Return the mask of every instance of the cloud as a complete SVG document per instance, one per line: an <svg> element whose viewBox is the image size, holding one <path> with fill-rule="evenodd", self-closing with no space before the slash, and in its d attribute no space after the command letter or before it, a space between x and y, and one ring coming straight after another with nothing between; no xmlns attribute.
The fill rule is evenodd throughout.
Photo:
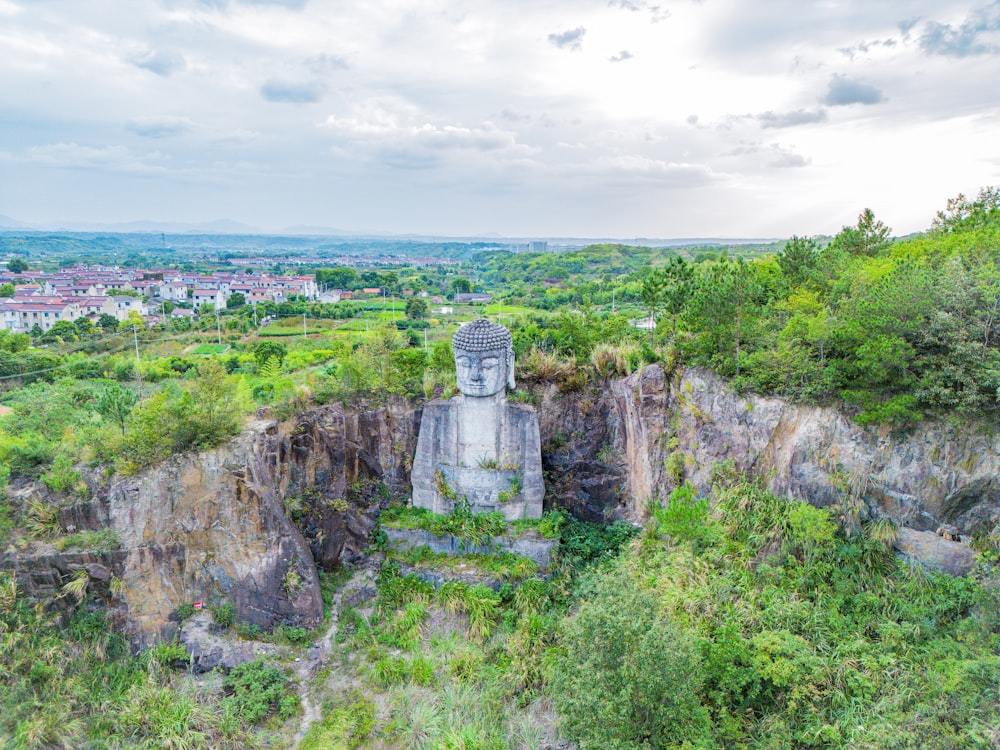
<svg viewBox="0 0 1000 750"><path fill-rule="evenodd" d="M452 156L460 162L467 163L469 155L482 154L494 159L506 156L523 157L533 151L517 141L514 133L488 122L473 126L449 123L443 124L431 122L415 108L402 102L388 102L372 99L357 104L351 113L343 116L330 115L321 126L334 132L342 142L348 142L353 146L352 153L358 156L370 156L393 167L412 169L424 169L437 166Z"/></svg>
<svg viewBox="0 0 1000 750"><path fill-rule="evenodd" d="M96 147L83 145L73 142L61 142L29 148L21 155L4 152L2 158L7 161L42 165L60 168L90 170L125 173L136 175L162 175L166 173L165 167L150 162L161 161L164 155L159 152L151 152L139 157L123 146L112 146Z"/></svg>
<svg viewBox="0 0 1000 750"><path fill-rule="evenodd" d="M781 149L777 149L779 155L774 159L768 163L768 166L775 168L799 168L807 166L811 163L811 160L797 153L785 151Z"/></svg>
<svg viewBox="0 0 1000 750"><path fill-rule="evenodd" d="M293 82L271 79L264 83L260 90L261 96L268 101L286 103L317 103L325 92L325 86L319 81L307 82Z"/></svg>
<svg viewBox="0 0 1000 750"><path fill-rule="evenodd" d="M316 56L305 59L306 65L312 70L318 74L332 70L343 70L349 68L349 64L343 57L325 54Z"/></svg>
<svg viewBox="0 0 1000 750"><path fill-rule="evenodd" d="M125 128L141 137L156 138L162 138L179 134L191 129L192 123L186 118L164 117L162 118L140 118L127 122Z"/></svg>
<svg viewBox="0 0 1000 750"><path fill-rule="evenodd" d="M658 5L651 4L645 0L609 0L608 6L634 12L649 12L651 22L654 23L664 20L670 16L670 11Z"/></svg>
<svg viewBox="0 0 1000 750"><path fill-rule="evenodd" d="M178 53L162 50L155 50L131 58L130 62L137 67L147 70L157 75L165 77L186 67L186 62L184 57Z"/></svg>
<svg viewBox="0 0 1000 750"><path fill-rule="evenodd" d="M505 108L500 113L501 118L509 122L530 122L532 118L531 115L521 113Z"/></svg>
<svg viewBox="0 0 1000 750"><path fill-rule="evenodd" d="M243 5L271 5L289 8L295 10L302 10L309 0L235 0ZM216 8L223 9L229 5L230 0L197 0L200 4Z"/></svg>
<svg viewBox="0 0 1000 750"><path fill-rule="evenodd" d="M834 75L830 81L828 90L822 102L829 106L842 106L854 104L861 104L868 105L880 103L884 98L883 93L875 86L851 79L841 75Z"/></svg>
<svg viewBox="0 0 1000 750"><path fill-rule="evenodd" d="M867 41L863 41L849 47L843 47L838 50L853 61L858 54L866 54L873 49L879 47L891 48L897 45L896 39L892 38L888 38L883 40Z"/></svg>
<svg viewBox="0 0 1000 750"><path fill-rule="evenodd" d="M600 170L612 174L616 173L653 181L673 187L696 187L720 180L722 176L715 173L706 165L674 162L632 154L600 157L592 163Z"/></svg>
<svg viewBox="0 0 1000 750"><path fill-rule="evenodd" d="M755 119L759 121L762 128L784 128L827 121L827 113L825 109L820 108L815 110L800 109L792 111L778 113L769 111L756 115Z"/></svg>
<svg viewBox="0 0 1000 750"><path fill-rule="evenodd" d="M927 21L919 38L919 46L927 55L939 55L953 57L965 57L998 53L1000 49L997 44L982 40L982 35L1000 31L1000 3L996 2L988 6L974 10L958 27L934 21Z"/></svg>
<svg viewBox="0 0 1000 750"><path fill-rule="evenodd" d="M548 41L559 48L577 51L582 48L582 40L587 30L581 26L573 29L558 33L552 33L548 35Z"/></svg>
<svg viewBox="0 0 1000 750"><path fill-rule="evenodd" d="M609 58L609 62L615 63L625 61L633 58L634 56L632 53L626 50L623 50L617 54Z"/></svg>

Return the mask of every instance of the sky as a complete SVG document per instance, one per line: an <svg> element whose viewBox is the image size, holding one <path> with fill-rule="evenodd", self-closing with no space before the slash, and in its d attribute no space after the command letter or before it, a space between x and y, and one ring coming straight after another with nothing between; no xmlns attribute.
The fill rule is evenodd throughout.
<svg viewBox="0 0 1000 750"><path fill-rule="evenodd" d="M926 229L948 199L1000 181L1000 3L897 0L363 0L0 0L0 214L37 226L54 227L143 220L198 223L226 219L271 232L313 226L365 232L533 237L781 237L835 233L868 206L899 235Z"/></svg>

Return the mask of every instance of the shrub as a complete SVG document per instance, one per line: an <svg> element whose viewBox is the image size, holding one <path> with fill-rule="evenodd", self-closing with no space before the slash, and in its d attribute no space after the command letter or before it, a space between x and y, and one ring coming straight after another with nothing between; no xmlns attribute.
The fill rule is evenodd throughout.
<svg viewBox="0 0 1000 750"><path fill-rule="evenodd" d="M558 354L547 352L537 347L533 347L527 356L519 362L519 375L522 379L546 382L554 382L562 380L573 374L575 367L571 362L561 359Z"/></svg>
<svg viewBox="0 0 1000 750"><path fill-rule="evenodd" d="M261 658L234 667L224 679L223 686L229 695L223 702L224 709L243 723L253 725L272 715L276 715L280 719L286 719L296 714L300 708L299 698L285 673L277 667L268 663L265 659Z"/></svg>
<svg viewBox="0 0 1000 750"><path fill-rule="evenodd" d="M553 703L564 722L565 731L585 750L660 748L698 742L709 729L708 714L700 704L701 664L693 641L660 610L653 596L608 577L602 580L579 609L564 625L560 649L550 673Z"/></svg>
<svg viewBox="0 0 1000 750"><path fill-rule="evenodd" d="M51 469L41 477L41 481L51 490L58 493L67 493L76 489L81 477L80 472L75 470L70 457L62 454L56 457Z"/></svg>
<svg viewBox="0 0 1000 750"><path fill-rule="evenodd" d="M156 645L150 649L150 654L151 658L161 665L169 667L181 667L187 664L190 658L186 647L175 640L171 642L163 642Z"/></svg>
<svg viewBox="0 0 1000 750"><path fill-rule="evenodd" d="M235 621L235 608L230 602L225 602L212 608L211 612L216 625L223 629L227 629L233 625Z"/></svg>

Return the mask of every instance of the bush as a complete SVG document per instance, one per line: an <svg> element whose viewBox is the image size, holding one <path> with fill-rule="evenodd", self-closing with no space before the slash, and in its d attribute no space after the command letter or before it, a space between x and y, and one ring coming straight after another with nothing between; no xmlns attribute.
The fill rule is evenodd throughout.
<svg viewBox="0 0 1000 750"><path fill-rule="evenodd" d="M585 750L662 748L689 743L695 745L708 735L709 715L700 704L701 664L693 641L659 609L653 596L608 577L598 583L588 598L564 625L560 651L550 672L553 704L564 721L565 731Z"/></svg>
<svg viewBox="0 0 1000 750"><path fill-rule="evenodd" d="M223 702L224 710L246 724L257 724L269 716L274 715L283 720L295 715L301 709L298 696L285 673L277 667L268 663L265 659L261 658L234 667L224 679L223 686L229 695Z"/></svg>
<svg viewBox="0 0 1000 750"><path fill-rule="evenodd" d="M211 612L216 625L223 629L227 629L233 625L235 621L235 608L230 602L224 602L216 607L212 608Z"/></svg>

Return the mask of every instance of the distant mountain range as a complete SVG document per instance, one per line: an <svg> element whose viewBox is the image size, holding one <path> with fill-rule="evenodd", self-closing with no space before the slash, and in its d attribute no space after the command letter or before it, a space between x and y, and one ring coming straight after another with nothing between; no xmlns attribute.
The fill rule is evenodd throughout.
<svg viewBox="0 0 1000 750"><path fill-rule="evenodd" d="M152 234L258 235L263 236L299 236L425 242L493 242L498 245L523 244L533 241L544 240L556 246L582 246L590 244L610 243L664 247L720 245L765 244L779 240L772 238L728 238L720 237L664 238L630 237L626 238L596 237L506 237L494 232L477 235L435 235L382 232L365 232L315 225L293 225L278 231L269 231L239 222L225 219L191 223L144 220L116 223L83 222L77 221L53 222L42 225L28 224L0 213L0 231L58 232Z"/></svg>

